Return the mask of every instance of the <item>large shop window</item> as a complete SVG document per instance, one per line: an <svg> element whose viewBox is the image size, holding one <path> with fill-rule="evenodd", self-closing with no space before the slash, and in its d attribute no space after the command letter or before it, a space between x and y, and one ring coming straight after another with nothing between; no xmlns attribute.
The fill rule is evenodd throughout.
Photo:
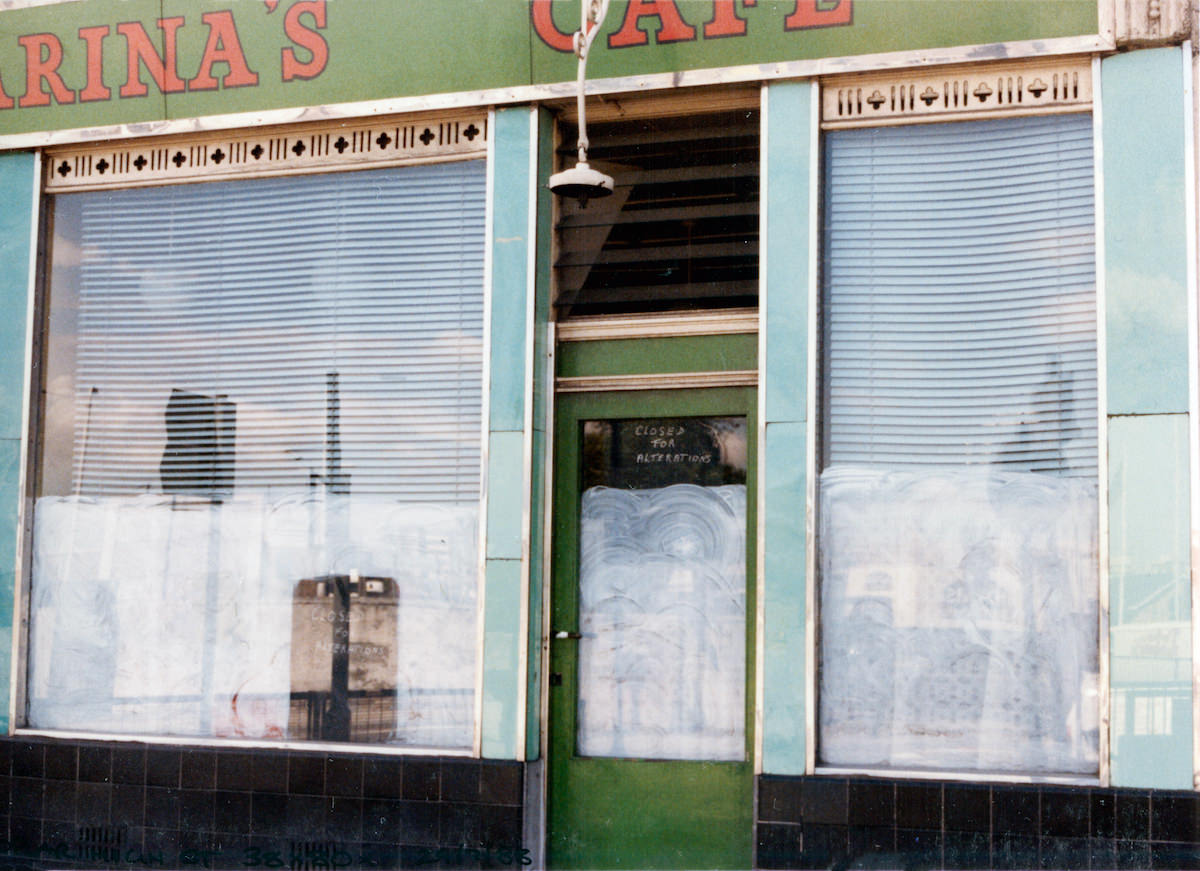
<svg viewBox="0 0 1200 871"><path fill-rule="evenodd" d="M828 766L1095 775L1098 765L1097 367L1092 122L1088 114L834 131L827 135L823 323L823 425L819 537L821 578L819 760Z"/></svg>
<svg viewBox="0 0 1200 871"><path fill-rule="evenodd" d="M347 741L455 749L472 747L476 662L481 430L485 173L483 161L471 161L354 172L69 194L54 197L32 565L27 722L30 727L130 734Z"/></svg>

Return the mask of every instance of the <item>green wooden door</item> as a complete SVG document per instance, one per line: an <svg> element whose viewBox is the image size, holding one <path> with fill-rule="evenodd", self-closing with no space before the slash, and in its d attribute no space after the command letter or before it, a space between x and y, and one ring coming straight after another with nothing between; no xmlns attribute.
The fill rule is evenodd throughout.
<svg viewBox="0 0 1200 871"><path fill-rule="evenodd" d="M550 866L557 868L746 868L752 865L752 791L754 619L755 392L744 388L567 394L558 398L554 508L554 568L551 610L548 845Z"/></svg>

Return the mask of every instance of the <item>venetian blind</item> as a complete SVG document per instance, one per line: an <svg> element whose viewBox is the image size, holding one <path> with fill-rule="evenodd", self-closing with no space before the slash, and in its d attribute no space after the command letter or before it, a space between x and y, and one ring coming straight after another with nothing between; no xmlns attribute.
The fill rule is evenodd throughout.
<svg viewBox="0 0 1200 871"><path fill-rule="evenodd" d="M1096 475L1097 410L1092 123L1087 114L836 131L826 137L824 300L825 462L900 468L936 465L1001 464L1007 469L1075 476Z"/></svg>
<svg viewBox="0 0 1200 871"><path fill-rule="evenodd" d="M56 199L55 271L50 320L53 339L46 427L71 429L70 481L54 487L50 471L44 491L96 496L165 491L212 496L242 490L283 491L314 487L414 501L471 502L479 497L482 364L485 171L482 160L356 172L64 195Z"/></svg>

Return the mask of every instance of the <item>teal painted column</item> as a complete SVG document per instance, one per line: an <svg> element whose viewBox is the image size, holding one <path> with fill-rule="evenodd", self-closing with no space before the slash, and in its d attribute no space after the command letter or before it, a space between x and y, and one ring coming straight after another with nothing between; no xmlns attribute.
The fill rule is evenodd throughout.
<svg viewBox="0 0 1200 871"><path fill-rule="evenodd" d="M527 397L527 362L532 351L530 321L530 220L532 203L531 155L534 147L530 108L499 109L494 116L492 155L488 169L492 211L491 240L489 407L487 457L487 508L482 703L482 755L487 758L517 759L520 727L526 711L521 710L522 603L528 544L524 527L530 489L525 479Z"/></svg>
<svg viewBox="0 0 1200 871"><path fill-rule="evenodd" d="M760 367L765 438L760 479L763 483L763 636L762 767L767 774L804 774L806 761L805 724L807 564L806 543L808 310L809 306L809 240L818 229L810 225L810 190L812 86L807 81L769 84L766 97L765 172L761 197L766 215L765 353Z"/></svg>
<svg viewBox="0 0 1200 871"><path fill-rule="evenodd" d="M30 271L37 231L36 197L38 189L37 160L33 153L0 153L0 322L0 695L0 733L7 733L13 721L13 712L9 710L11 661L13 646L13 610L15 593L18 508L20 500L20 449L23 427L22 417Z"/></svg>
<svg viewBox="0 0 1200 871"><path fill-rule="evenodd" d="M534 340L531 493L531 506L528 609L530 617L526 642L529 653L526 680L526 759L533 760L540 756L542 638L543 634L543 580L545 571L546 467L549 457L549 440L547 415L553 399L552 349L548 343L548 327L551 315L552 275L553 197L545 183L554 168L555 129L553 115L541 108L538 115L537 146L537 172L534 181L537 209L535 279L536 287L533 318Z"/></svg>
<svg viewBox="0 0 1200 871"><path fill-rule="evenodd" d="M1101 94L1105 242L1108 442L1111 769L1113 785L1181 789L1192 787L1192 723L1190 609L1188 397L1189 392L1187 283L1185 106L1183 58L1178 47L1129 52L1102 61Z"/></svg>

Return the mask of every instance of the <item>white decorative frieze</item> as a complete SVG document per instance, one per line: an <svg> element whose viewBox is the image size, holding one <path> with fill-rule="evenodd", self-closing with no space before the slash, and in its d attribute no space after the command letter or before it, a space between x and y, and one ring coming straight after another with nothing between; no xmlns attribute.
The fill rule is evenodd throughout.
<svg viewBox="0 0 1200 871"><path fill-rule="evenodd" d="M1090 108L1092 96L1091 63L1089 58L1044 60L1036 63L1012 63L897 70L823 79L822 125L826 128L849 127L1069 111L1082 111Z"/></svg>
<svg viewBox="0 0 1200 871"><path fill-rule="evenodd" d="M278 175L327 170L368 168L447 159L479 157L486 155L488 128L486 112L452 117L375 119L368 123L245 129L192 136L135 140L47 150L45 165L45 190L49 193Z"/></svg>

